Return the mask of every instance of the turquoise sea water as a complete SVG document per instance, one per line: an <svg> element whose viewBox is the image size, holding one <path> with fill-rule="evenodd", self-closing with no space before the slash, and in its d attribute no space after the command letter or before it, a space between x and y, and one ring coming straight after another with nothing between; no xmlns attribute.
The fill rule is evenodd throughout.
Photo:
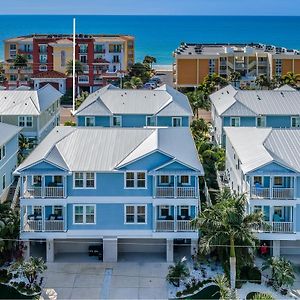
<svg viewBox="0 0 300 300"><path fill-rule="evenodd" d="M140 60L146 55L154 55L158 60L157 64L168 64L172 63L172 52L182 41L189 42L217 43L222 42L257 42L274 44L278 46L282 46L300 49L300 36L299 31L300 17L264 17L202 16L86 16L76 16L77 22L77 32L84 33L102 33L109 34L116 33L129 34L135 36L136 40L136 60ZM0 40L20 35L34 33L72 33L72 16L68 16L40 15L36 16L20 15L0 15ZM3 58L3 43L0 43L0 58Z"/></svg>

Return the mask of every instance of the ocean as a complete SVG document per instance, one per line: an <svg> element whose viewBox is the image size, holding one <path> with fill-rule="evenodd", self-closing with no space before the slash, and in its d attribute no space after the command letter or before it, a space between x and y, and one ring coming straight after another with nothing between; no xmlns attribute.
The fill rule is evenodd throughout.
<svg viewBox="0 0 300 300"><path fill-rule="evenodd" d="M300 36L299 31L300 17L281 17L225 16L112 16L90 15L82 15L76 16L77 28L78 33L128 34L135 36L136 56L136 61L141 61L145 55L150 55L157 58L157 64L171 64L173 60L172 57L172 51L182 42L214 43L241 42L255 42L271 44L291 48L300 49ZM21 35L36 33L72 33L72 20L73 16L53 15L0 15L0 40ZM3 43L0 43L0 58L3 59Z"/></svg>

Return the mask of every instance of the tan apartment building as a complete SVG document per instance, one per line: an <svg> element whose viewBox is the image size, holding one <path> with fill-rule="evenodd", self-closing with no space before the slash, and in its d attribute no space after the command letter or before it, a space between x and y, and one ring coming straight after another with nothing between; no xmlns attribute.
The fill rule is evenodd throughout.
<svg viewBox="0 0 300 300"><path fill-rule="evenodd" d="M173 67L175 87L194 87L199 85L207 75L215 73L221 76L226 77L235 71L240 72L242 76L241 83L248 84L254 83L256 77L262 74L267 75L270 79L276 76L281 76L289 72L300 73L300 51L270 45L258 44L191 44L183 43L173 52L174 62Z"/></svg>
<svg viewBox="0 0 300 300"><path fill-rule="evenodd" d="M66 75L66 70L67 64L72 58L73 48L72 39L72 35L64 34L34 34L36 35L21 36L5 40L4 43L5 72L7 80L5 84L7 88L12 89L21 85L30 86L37 90L49 82L52 85L62 93L72 86L72 78ZM76 39L75 57L83 64L83 71L78 77L78 85L81 90L85 90L92 92L110 82L117 80L126 73L128 69L134 62L134 37L127 35L123 35L77 34ZM17 54L25 55L28 61L28 66L21 68L16 68L13 64Z"/></svg>

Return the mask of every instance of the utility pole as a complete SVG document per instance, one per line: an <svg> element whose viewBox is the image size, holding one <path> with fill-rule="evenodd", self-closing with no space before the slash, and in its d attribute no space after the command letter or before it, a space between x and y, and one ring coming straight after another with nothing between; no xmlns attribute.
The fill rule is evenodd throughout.
<svg viewBox="0 0 300 300"><path fill-rule="evenodd" d="M76 45L75 34L76 24L76 20L77 19L73 18L73 62L72 60L73 66L73 72L72 76L73 82L72 89L73 87L72 100L72 105L73 103L72 110L73 115L75 112L75 91L76 93L75 84L75 73L76 75L75 68L75 53Z"/></svg>

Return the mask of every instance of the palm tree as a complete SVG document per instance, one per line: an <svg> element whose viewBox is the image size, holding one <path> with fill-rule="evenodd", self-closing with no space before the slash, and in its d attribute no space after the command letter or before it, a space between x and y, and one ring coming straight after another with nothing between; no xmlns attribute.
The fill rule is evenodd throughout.
<svg viewBox="0 0 300 300"><path fill-rule="evenodd" d="M266 75L264 74L262 74L258 76L255 80L255 84L261 89L264 87L268 88L270 87L270 83Z"/></svg>
<svg viewBox="0 0 300 300"><path fill-rule="evenodd" d="M28 257L30 258L26 261L24 260L13 263L10 267L10 271L14 271L21 277L23 276L27 278L30 287L33 287L38 286L38 279L41 274L47 269L47 267L44 261L41 257Z"/></svg>
<svg viewBox="0 0 300 300"><path fill-rule="evenodd" d="M287 84L293 87L297 87L298 84L300 80L300 74L295 74L292 72L287 72L286 74L282 76L282 80L284 84Z"/></svg>
<svg viewBox="0 0 300 300"><path fill-rule="evenodd" d="M280 288L283 286L292 286L295 280L295 272L292 265L290 261L287 260L283 257L271 257L267 260L263 264L262 270L270 269L272 274L272 280L277 287Z"/></svg>
<svg viewBox="0 0 300 300"><path fill-rule="evenodd" d="M204 109L208 111L210 108L210 101L208 95L211 93L207 93L201 85L200 90L199 88L196 90L192 92L189 92L186 94L188 98L193 111L193 114L197 116L197 119L199 116L199 109Z"/></svg>
<svg viewBox="0 0 300 300"><path fill-rule="evenodd" d="M183 259L175 263L174 265L170 266L169 267L169 272L166 279L167 279L167 281L177 287L179 287L180 283L180 281L188 276L189 276L189 270L186 264L186 260L184 257Z"/></svg>
<svg viewBox="0 0 300 300"><path fill-rule="evenodd" d="M267 226L263 220L263 216L261 212L253 213L246 215L246 200L245 195L232 195L229 191L225 190L218 195L216 204L203 210L195 220L193 220L193 224L201 231L202 235L199 246L200 252L207 254L211 252L215 248L225 251L225 256L229 255L230 271L230 284L232 289L235 289L236 273L236 253L238 253L238 258L241 263L248 263L253 260L253 252L258 241L256 236L252 229L255 226L263 224Z"/></svg>
<svg viewBox="0 0 300 300"><path fill-rule="evenodd" d="M19 54L18 53L13 61L13 66L17 68L18 72L18 77L17 79L19 83L20 79L20 73L21 69L25 68L26 66L27 68L28 62L27 58L23 55Z"/></svg>
<svg viewBox="0 0 300 300"><path fill-rule="evenodd" d="M283 82L282 77L278 76L275 76L271 79L270 84L270 88L273 89L278 88L283 85Z"/></svg>
<svg viewBox="0 0 300 300"><path fill-rule="evenodd" d="M228 77L228 81L232 83L234 83L235 88L237 86L237 82L240 81L241 77L241 73L236 71L233 72L232 71Z"/></svg>
<svg viewBox="0 0 300 300"><path fill-rule="evenodd" d="M210 74L205 77L203 83L211 88L211 92L213 92L223 87L228 84L228 81L226 79L215 73L211 74Z"/></svg>
<svg viewBox="0 0 300 300"><path fill-rule="evenodd" d="M144 57L143 64L147 64L150 65L151 69L152 69L153 62L154 63L158 62L157 61L156 58L152 56L147 55Z"/></svg>
<svg viewBox="0 0 300 300"><path fill-rule="evenodd" d="M200 137L205 136L207 135L209 131L209 127L207 122L202 118L194 120L193 120L190 126L192 134L195 139Z"/></svg>
<svg viewBox="0 0 300 300"><path fill-rule="evenodd" d="M78 79L79 75L83 74L84 70L83 65L80 61L76 60L75 61L75 73L76 77L75 82L75 87L77 84L77 94L79 94L79 92ZM67 63L66 68L66 75L71 76L73 75L73 60L69 60Z"/></svg>
<svg viewBox="0 0 300 300"><path fill-rule="evenodd" d="M131 81L126 81L123 86L126 89L138 89L142 87L143 85L143 84L142 80L138 77L133 76L130 80Z"/></svg>

